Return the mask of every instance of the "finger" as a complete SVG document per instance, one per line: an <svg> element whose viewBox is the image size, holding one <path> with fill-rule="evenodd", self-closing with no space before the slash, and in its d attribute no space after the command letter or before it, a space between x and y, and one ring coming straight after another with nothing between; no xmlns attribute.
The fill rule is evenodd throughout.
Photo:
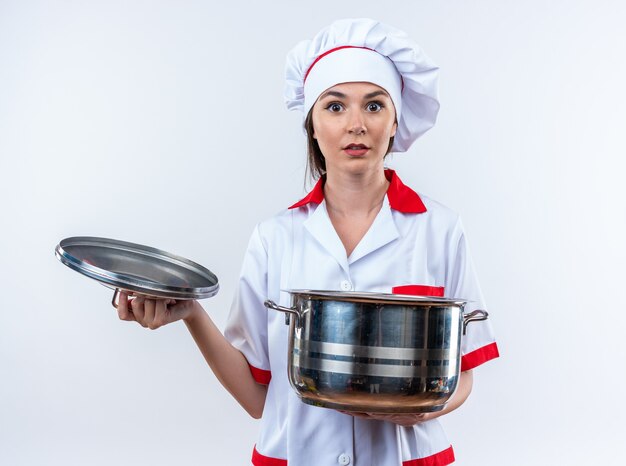
<svg viewBox="0 0 626 466"><path fill-rule="evenodd" d="M409 427L419 422L419 418L417 417L409 416L395 415L390 418L391 422L404 427Z"/></svg>
<svg viewBox="0 0 626 466"><path fill-rule="evenodd" d="M164 309L167 310L171 310L171 307L176 306L177 302L175 299L168 298L163 300Z"/></svg>
<svg viewBox="0 0 626 466"><path fill-rule="evenodd" d="M144 319L144 313L145 315L144 307L145 297L141 296L138 296L130 301L131 310L134 315L136 321L146 328L146 325Z"/></svg>
<svg viewBox="0 0 626 466"><path fill-rule="evenodd" d="M135 320L134 316L129 308L128 298L128 294L124 292L120 292L118 296L118 303L117 308L118 316L120 320L129 321L133 321Z"/></svg>
<svg viewBox="0 0 626 466"><path fill-rule="evenodd" d="M423 414L406 414L372 413L361 413L365 415L357 417L365 417L374 420L390 422L405 427L410 427L420 422Z"/></svg>
<svg viewBox="0 0 626 466"><path fill-rule="evenodd" d="M122 321L127 314L128 312L128 297L126 293L124 292L119 292L118 296L118 300L116 308L118 312L118 315Z"/></svg>
<svg viewBox="0 0 626 466"><path fill-rule="evenodd" d="M415 414L402 414L392 415L389 420L394 423L400 425L404 427L410 427L415 425L425 420L425 413L417 413Z"/></svg>
<svg viewBox="0 0 626 466"><path fill-rule="evenodd" d="M149 329L154 329L153 324L155 319L155 315L156 301L153 299L146 299L144 302L144 322Z"/></svg>
<svg viewBox="0 0 626 466"><path fill-rule="evenodd" d="M371 418L370 414L362 412L360 412L344 411L340 410L341 413L355 417L364 418Z"/></svg>
<svg viewBox="0 0 626 466"><path fill-rule="evenodd" d="M175 304L175 301L171 299L161 299L156 301L155 316L153 322L154 329L158 328L172 321L172 312L169 306Z"/></svg>

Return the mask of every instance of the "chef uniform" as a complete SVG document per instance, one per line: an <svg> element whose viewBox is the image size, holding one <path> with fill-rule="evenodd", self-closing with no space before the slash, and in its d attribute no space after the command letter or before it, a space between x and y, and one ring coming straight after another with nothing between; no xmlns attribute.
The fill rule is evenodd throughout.
<svg viewBox="0 0 626 466"><path fill-rule="evenodd" d="M403 427L387 421L360 418L303 403L289 384L287 375L288 331L283 314L264 308L264 300L270 299L284 306L291 306L290 295L283 290L299 289L393 293L459 297L469 300L464 310L486 309L474 271L461 221L453 211L405 186L393 170L384 170L389 186L381 209L370 228L349 257L330 220L325 203L322 177L306 197L255 228L245 256L238 288L225 332L226 338L243 353L257 382L268 386L259 439L253 449L252 464L256 466L442 466L454 462L453 450L438 420L430 420L411 427ZM436 67L404 33L372 20L338 20L311 40L298 44L288 56L286 94L288 107L299 109L306 115L321 92L337 83L363 81L372 82L387 90L395 105L399 123L393 150L405 151L413 141L434 124L439 106L436 96ZM470 370L499 355L489 321L473 323L462 340L462 370Z"/></svg>

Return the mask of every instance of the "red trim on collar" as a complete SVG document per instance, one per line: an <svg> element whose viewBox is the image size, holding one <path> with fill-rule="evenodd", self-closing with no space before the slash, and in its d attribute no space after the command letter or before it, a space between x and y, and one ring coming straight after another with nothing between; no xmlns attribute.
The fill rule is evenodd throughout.
<svg viewBox="0 0 626 466"><path fill-rule="evenodd" d="M304 206L310 203L320 204L324 199L323 186L324 182L324 178L321 177L317 182L313 189L308 194L308 195L296 203L289 207L289 209L292 209Z"/></svg>
<svg viewBox="0 0 626 466"><path fill-rule="evenodd" d="M385 173L386 178L390 181L390 185L388 189L387 194L391 208L400 212L407 213L423 213L427 211L426 207L417 193L402 183L400 179L393 170L387 169Z"/></svg>
<svg viewBox="0 0 626 466"><path fill-rule="evenodd" d="M385 176L390 183L387 193L388 200L391 208L403 213L423 213L427 211L426 207L417 193L410 188L403 184L399 177L394 170L389 169L385 169ZM324 194L323 189L324 179L320 178L312 190L308 195L288 208L292 209L304 206L310 203L320 204L324 198Z"/></svg>

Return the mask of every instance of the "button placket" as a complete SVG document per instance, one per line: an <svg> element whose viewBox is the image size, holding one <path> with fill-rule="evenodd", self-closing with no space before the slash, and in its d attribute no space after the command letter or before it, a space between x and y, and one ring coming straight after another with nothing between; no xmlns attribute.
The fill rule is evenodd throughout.
<svg viewBox="0 0 626 466"><path fill-rule="evenodd" d="M351 291L353 288L352 284L350 281L346 280L342 280L340 284L340 289L343 291Z"/></svg>

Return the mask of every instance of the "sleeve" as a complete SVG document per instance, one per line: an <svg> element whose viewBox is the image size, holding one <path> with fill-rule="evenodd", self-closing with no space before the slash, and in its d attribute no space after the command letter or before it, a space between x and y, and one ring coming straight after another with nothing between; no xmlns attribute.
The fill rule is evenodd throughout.
<svg viewBox="0 0 626 466"><path fill-rule="evenodd" d="M263 303L267 296L268 257L257 225L251 237L245 255L239 280L224 333L225 337L235 347L240 350L248 362L252 374L257 383L268 385L271 377L267 338L268 332L267 311Z"/></svg>
<svg viewBox="0 0 626 466"><path fill-rule="evenodd" d="M486 307L475 272L463 227L460 219L458 219L452 239L451 250L450 249L446 288L450 296L462 298L468 301L464 309L464 313L468 313L478 309L487 311ZM467 326L467 333L462 337L461 350L462 355L461 364L461 371L470 370L486 362L499 356L499 352L492 328L490 315L487 320L470 322Z"/></svg>

